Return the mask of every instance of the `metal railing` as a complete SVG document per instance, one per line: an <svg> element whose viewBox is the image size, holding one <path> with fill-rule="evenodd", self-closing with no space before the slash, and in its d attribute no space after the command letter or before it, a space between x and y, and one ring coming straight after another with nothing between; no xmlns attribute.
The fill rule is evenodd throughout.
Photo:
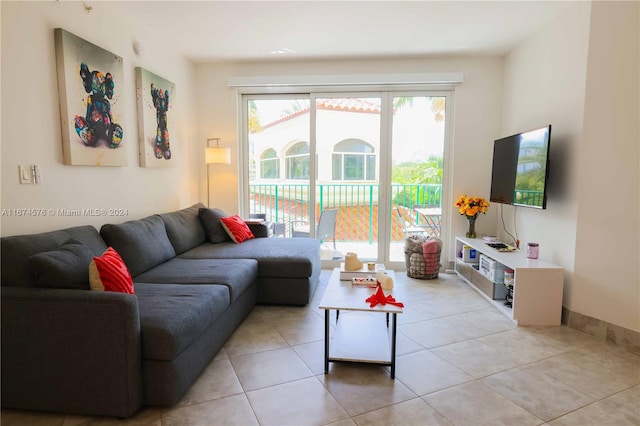
<svg viewBox="0 0 640 426"><path fill-rule="evenodd" d="M331 208L339 209L336 226L336 240L348 242L373 242L377 240L377 228L379 184L354 184L332 183L316 185L316 201L315 212L317 218L321 210ZM284 223L285 236L291 236L290 224L294 221L308 221L310 208L309 184L271 184L255 183L249 185L250 213L266 213L269 222ZM424 224L424 218L412 211L414 204L441 206L441 184L392 184L391 190L392 209L400 206L410 213L415 224ZM395 214L391 214L392 241L402 241L402 226Z"/></svg>

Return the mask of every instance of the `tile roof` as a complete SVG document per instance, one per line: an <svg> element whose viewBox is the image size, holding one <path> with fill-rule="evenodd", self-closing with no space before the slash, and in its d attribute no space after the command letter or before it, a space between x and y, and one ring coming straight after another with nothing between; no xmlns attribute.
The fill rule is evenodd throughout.
<svg viewBox="0 0 640 426"><path fill-rule="evenodd" d="M316 100L317 109L324 110L344 111L358 113L365 113L380 114L381 110L381 106L379 102L375 102L369 99L355 98L328 98L324 99L320 98ZM262 126L263 129L268 128L302 115L308 114L311 108L307 107L284 116Z"/></svg>

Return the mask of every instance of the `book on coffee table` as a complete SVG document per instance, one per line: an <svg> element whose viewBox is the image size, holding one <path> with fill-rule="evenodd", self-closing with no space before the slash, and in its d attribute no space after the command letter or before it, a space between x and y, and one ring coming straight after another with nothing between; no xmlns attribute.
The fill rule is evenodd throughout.
<svg viewBox="0 0 640 426"><path fill-rule="evenodd" d="M345 264L343 263L340 264L340 281L350 281L354 278L367 277L375 277L377 272L384 272L385 270L384 264L375 264L374 269L370 270L368 267L368 263L364 262L363 267L357 270L345 270Z"/></svg>

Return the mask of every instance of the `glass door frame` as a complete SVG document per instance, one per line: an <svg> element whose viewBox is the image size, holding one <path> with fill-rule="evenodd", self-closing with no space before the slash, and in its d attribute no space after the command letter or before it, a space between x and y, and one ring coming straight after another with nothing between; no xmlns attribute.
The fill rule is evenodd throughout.
<svg viewBox="0 0 640 426"><path fill-rule="evenodd" d="M316 167L316 102L317 98L336 97L377 97L381 98L380 135L378 221L378 256L376 261L384 264L391 269L405 269L405 262L389 261L391 238L391 166L393 122L392 102L394 97L445 97L445 119L442 190L441 197L442 217L441 221L442 257L449 253L450 217L452 213L451 172L453 165L451 141L452 140L454 91L452 86L423 85L402 87L392 86L350 87L281 87L277 89L260 87L238 90L239 139L238 150L240 169L238 208L241 215L248 214L249 170L247 166L249 158L248 147L248 102L252 99L310 99L310 131L309 135L310 157L309 201L311 206L316 204L316 182L317 178ZM340 260L323 260L323 267L339 267ZM316 223L315 209L310 209L309 214L311 223ZM311 227L312 237L315 230Z"/></svg>

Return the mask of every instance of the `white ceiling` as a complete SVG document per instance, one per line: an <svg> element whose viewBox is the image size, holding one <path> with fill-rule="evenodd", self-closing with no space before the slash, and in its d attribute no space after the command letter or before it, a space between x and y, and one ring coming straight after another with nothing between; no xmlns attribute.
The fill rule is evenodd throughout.
<svg viewBox="0 0 640 426"><path fill-rule="evenodd" d="M280 1L137 1L133 2L117 2L117 8L156 41L180 53L195 62L321 59L411 57L441 55L503 55L572 4L566 1Z"/></svg>

